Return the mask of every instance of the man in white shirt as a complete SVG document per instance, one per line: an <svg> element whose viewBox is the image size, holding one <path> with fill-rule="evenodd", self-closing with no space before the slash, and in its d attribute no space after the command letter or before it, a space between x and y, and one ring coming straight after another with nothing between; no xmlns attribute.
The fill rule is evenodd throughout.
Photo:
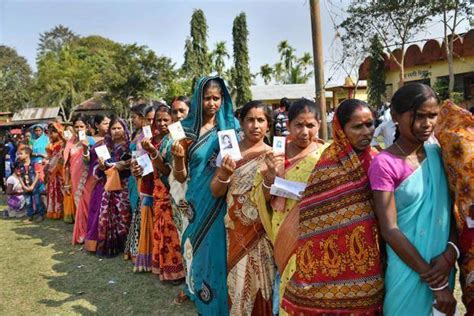
<svg viewBox="0 0 474 316"><path fill-rule="evenodd" d="M396 126L392 119L391 119L387 121L384 120L376 129L375 129L372 142L371 141L371 146L376 147L379 151L383 149L382 148L378 142L376 138L381 135L383 136L385 148L389 147L393 144L396 130Z"/></svg>

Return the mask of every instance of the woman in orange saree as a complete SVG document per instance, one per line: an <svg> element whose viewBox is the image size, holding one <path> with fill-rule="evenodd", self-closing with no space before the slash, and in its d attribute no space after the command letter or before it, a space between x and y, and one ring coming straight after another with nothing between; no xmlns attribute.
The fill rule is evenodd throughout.
<svg viewBox="0 0 474 316"><path fill-rule="evenodd" d="M458 262L460 269L461 288L463 293L462 299L467 311L466 315L474 315L474 226L472 222L474 216L474 117L470 112L459 107L450 101L446 101L442 106L438 118L435 134L440 144L445 170L447 171L448 183L454 202L454 218L456 222L460 255Z"/></svg>
<svg viewBox="0 0 474 316"><path fill-rule="evenodd" d="M64 142L63 133L64 127L59 123L49 123L48 129L50 141L46 149L48 157L47 158L47 164L45 168L45 172L47 176L47 212L46 217L52 219L61 219L63 216L63 196L62 192L63 188L63 152Z"/></svg>
<svg viewBox="0 0 474 316"><path fill-rule="evenodd" d="M271 147L264 143L264 138L271 124L271 113L268 105L259 101L252 101L243 106L240 113L240 123L244 133L243 140L238 144L243 158L237 162L227 155L223 157L221 166L216 172L211 184L211 190L214 197L226 196L228 208L224 219L227 235L227 281L229 301L229 315L272 315L272 287L275 274L275 267L273 261L273 252L271 244L260 219L256 204L252 202L250 196L253 186L255 174L265 163L266 152L271 152Z"/></svg>

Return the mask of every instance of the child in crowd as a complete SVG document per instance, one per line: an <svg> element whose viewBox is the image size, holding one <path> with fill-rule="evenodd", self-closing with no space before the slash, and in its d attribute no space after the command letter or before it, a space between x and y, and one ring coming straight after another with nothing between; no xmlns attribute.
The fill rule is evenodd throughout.
<svg viewBox="0 0 474 316"><path fill-rule="evenodd" d="M36 221L40 222L44 220L45 206L41 199L40 173L42 172L31 163L32 148L25 146L19 149L17 153L17 159L20 165L20 181L22 185L26 202L26 210L28 218L27 222L33 222L33 218L35 214L38 215Z"/></svg>
<svg viewBox="0 0 474 316"><path fill-rule="evenodd" d="M23 188L21 184L20 177L21 177L19 164L15 163L13 167L13 172L8 178L6 184L7 204L8 208L4 212L4 217L15 217L17 218L25 216L25 200Z"/></svg>

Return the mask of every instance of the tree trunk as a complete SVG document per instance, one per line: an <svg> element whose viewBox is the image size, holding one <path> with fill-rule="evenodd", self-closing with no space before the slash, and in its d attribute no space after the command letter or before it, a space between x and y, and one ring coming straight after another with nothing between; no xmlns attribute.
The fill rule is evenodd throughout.
<svg viewBox="0 0 474 316"><path fill-rule="evenodd" d="M454 74L453 59L454 49L455 31L457 20L457 16L458 8L456 0L456 5L454 9L453 26L451 30L451 36L448 42L448 27L447 8L445 8L443 14L445 45L446 54L448 63L449 80L448 89L449 98L454 90L455 79Z"/></svg>
<svg viewBox="0 0 474 316"><path fill-rule="evenodd" d="M398 88L401 88L404 84L404 74L405 76L404 61L405 53L403 50L404 50L404 46L402 46L402 50L401 60L399 61L397 61L399 68L400 71L399 76L399 84ZM395 56L392 57L396 60Z"/></svg>

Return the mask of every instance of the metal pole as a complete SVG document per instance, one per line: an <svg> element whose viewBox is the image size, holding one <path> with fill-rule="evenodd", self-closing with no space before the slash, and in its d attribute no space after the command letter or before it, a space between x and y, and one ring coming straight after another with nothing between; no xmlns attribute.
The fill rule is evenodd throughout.
<svg viewBox="0 0 474 316"><path fill-rule="evenodd" d="M324 85L324 68L323 57L322 36L320 12L320 0L310 0L311 21L312 31L313 55L315 84L316 104L319 105L321 112L321 122L320 137L327 142L328 137L327 130L326 107L326 103Z"/></svg>

